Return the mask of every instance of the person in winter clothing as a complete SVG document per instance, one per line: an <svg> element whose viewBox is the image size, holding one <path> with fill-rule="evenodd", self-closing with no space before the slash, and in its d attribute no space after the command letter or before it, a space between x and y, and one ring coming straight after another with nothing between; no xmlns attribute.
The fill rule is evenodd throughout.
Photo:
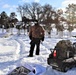
<svg viewBox="0 0 76 75"><path fill-rule="evenodd" d="M29 35L30 41L31 39L30 46L31 44L29 54L28 56L31 57L33 57L33 53L35 45L36 45L36 55L39 55L40 49L40 41L44 41L44 28L43 30L42 26L41 26L37 23L39 22L35 23L35 25L30 27Z"/></svg>

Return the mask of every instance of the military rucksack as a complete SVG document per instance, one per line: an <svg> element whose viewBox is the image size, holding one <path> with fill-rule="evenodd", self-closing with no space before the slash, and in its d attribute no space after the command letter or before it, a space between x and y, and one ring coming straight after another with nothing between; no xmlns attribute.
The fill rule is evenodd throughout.
<svg viewBox="0 0 76 75"><path fill-rule="evenodd" d="M56 45L54 49L55 51L56 49L57 54L57 58L62 59L64 59L74 56L74 53L75 51L71 41L69 40L60 40Z"/></svg>

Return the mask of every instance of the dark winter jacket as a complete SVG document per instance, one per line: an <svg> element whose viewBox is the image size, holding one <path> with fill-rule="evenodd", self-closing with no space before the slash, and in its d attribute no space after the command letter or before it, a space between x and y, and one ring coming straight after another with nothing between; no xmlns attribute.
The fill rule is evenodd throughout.
<svg viewBox="0 0 76 75"><path fill-rule="evenodd" d="M29 35L30 39L34 38L38 38L42 39L43 42L44 38L44 29L39 25L35 25L30 27Z"/></svg>

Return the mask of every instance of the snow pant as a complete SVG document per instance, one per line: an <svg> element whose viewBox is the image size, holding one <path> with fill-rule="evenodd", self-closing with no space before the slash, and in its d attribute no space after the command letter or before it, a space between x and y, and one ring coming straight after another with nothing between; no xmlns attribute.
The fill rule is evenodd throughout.
<svg viewBox="0 0 76 75"><path fill-rule="evenodd" d="M31 42L30 43L31 46L30 47L29 56L33 56L33 54L35 46L36 44L36 53L34 54L39 55L40 49L40 38L32 38Z"/></svg>

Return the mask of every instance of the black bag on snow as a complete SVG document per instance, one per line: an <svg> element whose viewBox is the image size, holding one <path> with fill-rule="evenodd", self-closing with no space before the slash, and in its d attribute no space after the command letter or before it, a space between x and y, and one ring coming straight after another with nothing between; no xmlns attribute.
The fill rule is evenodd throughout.
<svg viewBox="0 0 76 75"><path fill-rule="evenodd" d="M11 72L12 73L6 74L9 75L28 75L31 71L23 66L19 66L21 67L18 67ZM35 71L32 72L35 73Z"/></svg>
<svg viewBox="0 0 76 75"><path fill-rule="evenodd" d="M54 50L56 50L58 60L59 59L65 59L71 57L73 57L75 53L75 50L73 45L71 41L69 40L62 40L58 42L55 47Z"/></svg>

